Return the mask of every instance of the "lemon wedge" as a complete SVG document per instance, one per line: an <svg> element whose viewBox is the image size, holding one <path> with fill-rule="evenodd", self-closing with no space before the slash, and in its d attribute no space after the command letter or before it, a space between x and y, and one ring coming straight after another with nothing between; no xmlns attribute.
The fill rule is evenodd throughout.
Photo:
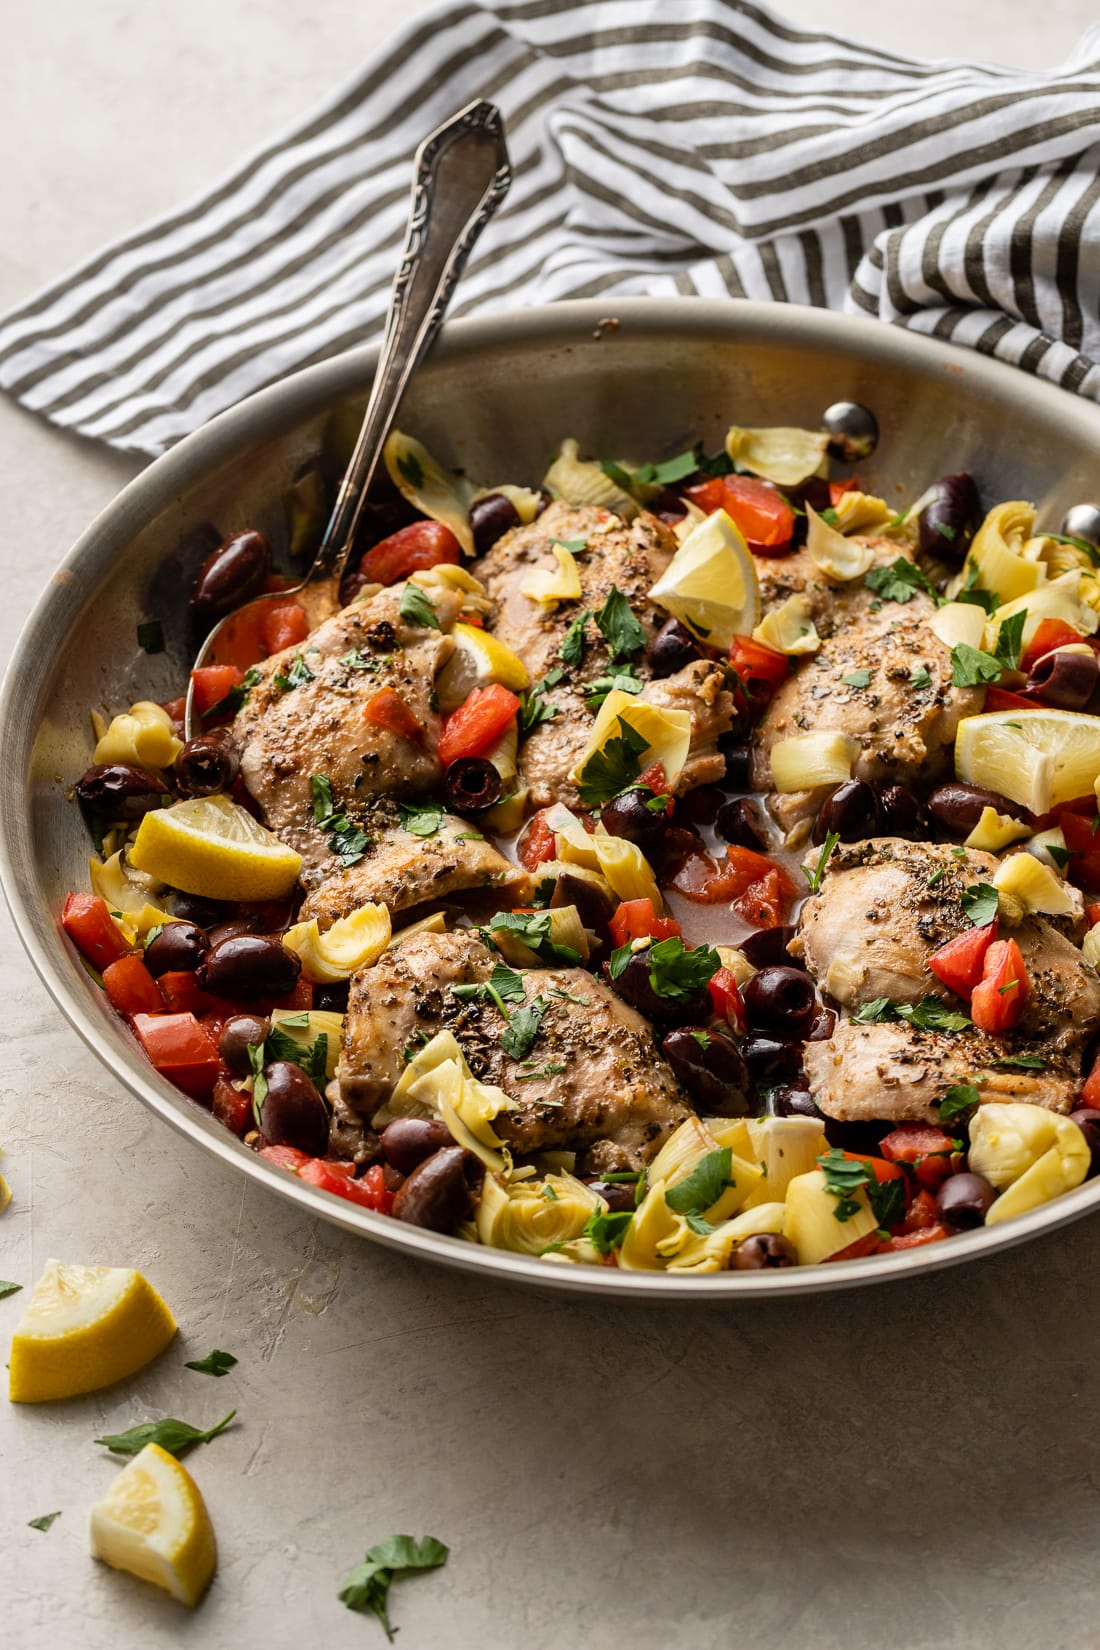
<svg viewBox="0 0 1100 1650"><path fill-rule="evenodd" d="M51 1258L34 1290L13 1337L9 1368L9 1397L11 1401L32 1403L68 1397L102 1388L138 1371L162 1351L176 1333L176 1324L166 1304L141 1273L130 1269L63 1264Z"/></svg>
<svg viewBox="0 0 1100 1650"><path fill-rule="evenodd" d="M130 864L174 888L218 900L276 899L289 892L298 878L302 858L224 794L180 802L144 815L129 855Z"/></svg>
<svg viewBox="0 0 1100 1650"><path fill-rule="evenodd" d="M742 535L724 510L717 510L688 534L663 575L649 591L650 600L681 621L706 644L726 652L736 634L750 635L759 623L761 610L759 587L753 558Z"/></svg>
<svg viewBox="0 0 1100 1650"><path fill-rule="evenodd" d="M151 1442L117 1475L91 1513L90 1540L93 1555L109 1565L165 1589L180 1602L195 1607L213 1577L217 1559L214 1530L200 1491L183 1465L160 1446Z"/></svg>
<svg viewBox="0 0 1100 1650"><path fill-rule="evenodd" d="M452 632L456 645L455 651L435 683L441 712L447 713L457 709L474 689L495 683L515 692L521 692L529 686L529 675L521 659L505 644L489 632L476 626L456 622Z"/></svg>
<svg viewBox="0 0 1100 1650"><path fill-rule="evenodd" d="M994 790L1041 816L1074 799L1090 795L1100 774L1100 718L1066 710L1037 708L1033 710L1010 710L986 713L963 719L958 726L955 750L956 776L965 782Z"/></svg>
<svg viewBox="0 0 1100 1650"><path fill-rule="evenodd" d="M12 1195L10 1187L4 1176L0 1173L0 1214L7 1208L11 1201Z"/></svg>

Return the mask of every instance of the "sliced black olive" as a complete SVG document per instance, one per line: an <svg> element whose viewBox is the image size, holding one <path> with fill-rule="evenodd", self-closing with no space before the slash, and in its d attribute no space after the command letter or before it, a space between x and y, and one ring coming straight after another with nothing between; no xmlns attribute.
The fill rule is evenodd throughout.
<svg viewBox="0 0 1100 1650"><path fill-rule="evenodd" d="M240 765L239 752L225 729L199 735L187 742L177 756L175 763L175 773L180 790L188 797L204 797L229 790L237 778Z"/></svg>
<svg viewBox="0 0 1100 1650"><path fill-rule="evenodd" d="M667 1033L661 1044L662 1051L678 1080L701 1112L725 1116L747 1115L754 1109L755 1087L745 1060L731 1037L717 1030L699 1027L681 1027Z"/></svg>
<svg viewBox="0 0 1100 1650"><path fill-rule="evenodd" d="M503 534L520 524L520 518L512 501L500 493L492 493L474 501L470 508L470 524L477 555L485 555Z"/></svg>
<svg viewBox="0 0 1100 1650"><path fill-rule="evenodd" d="M1070 652L1063 648L1046 654L1037 660L1027 678L1026 689L1046 705L1072 711L1082 711L1089 703L1100 679L1100 661L1091 649L1087 652Z"/></svg>
<svg viewBox="0 0 1100 1650"><path fill-rule="evenodd" d="M491 762L479 757L466 757L454 761L446 770L444 784L447 801L456 812L467 814L475 814L487 811L501 801L503 793L502 781L498 771Z"/></svg>
<svg viewBox="0 0 1100 1650"><path fill-rule="evenodd" d="M649 661L653 674L658 677L668 677L702 656L702 648L685 626L675 619L669 619L657 632L649 648Z"/></svg>

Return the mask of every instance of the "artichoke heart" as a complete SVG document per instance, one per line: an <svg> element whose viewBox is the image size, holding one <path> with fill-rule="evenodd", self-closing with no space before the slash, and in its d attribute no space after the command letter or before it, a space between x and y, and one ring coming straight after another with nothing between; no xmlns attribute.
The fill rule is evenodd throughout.
<svg viewBox="0 0 1100 1650"><path fill-rule="evenodd" d="M752 632L752 639L788 656L798 656L817 652L822 644L812 617L810 598L805 594L796 594L789 597L779 606L770 610Z"/></svg>
<svg viewBox="0 0 1100 1650"><path fill-rule="evenodd" d="M993 878L993 884L1001 894L1012 896L1029 912L1060 916L1079 916L1081 912L1080 899L1052 869L1028 852L1018 852L1011 855L1000 864Z"/></svg>
<svg viewBox="0 0 1100 1650"><path fill-rule="evenodd" d="M744 1208L751 1209L784 1199L791 1180L815 1169L818 1157L829 1149L822 1123L815 1119L803 1117L748 1119L746 1125L751 1147L746 1156L761 1165L760 1183L753 1186L743 1204Z"/></svg>
<svg viewBox="0 0 1100 1650"><path fill-rule="evenodd" d="M883 526L892 519L892 512L886 501L877 496L852 489L838 495L832 507L837 519L836 525L841 533L846 534Z"/></svg>
<svg viewBox="0 0 1100 1650"><path fill-rule="evenodd" d="M544 914L549 918L549 936L554 945L574 949L584 961L589 958L591 949L590 936L575 905L567 905L548 909ZM540 963L538 953L517 936L503 929L491 930L494 947L507 963L515 968L536 968Z"/></svg>
<svg viewBox="0 0 1100 1650"><path fill-rule="evenodd" d="M996 853L1012 843L1030 835L1030 827L1008 815L1000 814L995 808L987 805L964 843L964 847Z"/></svg>
<svg viewBox="0 0 1100 1650"><path fill-rule="evenodd" d="M383 450L383 459L390 478L406 500L418 511L448 527L454 534L466 555L473 557L475 552L468 507L479 489L464 477L443 469L420 442L396 429L390 433Z"/></svg>
<svg viewBox="0 0 1100 1650"><path fill-rule="evenodd" d="M828 1190L823 1172L817 1169L792 1178L787 1188L783 1234L795 1247L800 1265L818 1264L878 1229L878 1219L871 1207L864 1186L845 1194L845 1201L857 1205L843 1220L840 1216L841 1200Z"/></svg>
<svg viewBox="0 0 1100 1650"><path fill-rule="evenodd" d="M808 521L807 550L810 558L826 578L836 583L850 582L865 575L875 562L874 552L860 540L849 538L826 522L808 503L806 509Z"/></svg>
<svg viewBox="0 0 1100 1650"><path fill-rule="evenodd" d="M687 1178L709 1154L721 1149L722 1145L699 1118L693 1117L685 1120L664 1143L648 1169L649 1184L661 1183L667 1190L675 1187ZM738 1156L731 1144L731 1163L728 1182L714 1202L701 1211L708 1222L716 1223L732 1215L743 1203L760 1182L760 1171L756 1163Z"/></svg>
<svg viewBox="0 0 1100 1650"><path fill-rule="evenodd" d="M472 1076L459 1044L451 1032L440 1032L408 1063L386 1104L374 1114L373 1126L380 1129L398 1116L440 1116L456 1142L475 1154L491 1171L505 1170L509 1161L502 1142L492 1128L493 1119L505 1111L516 1109L516 1103L498 1086L483 1084Z"/></svg>
<svg viewBox="0 0 1100 1650"><path fill-rule="evenodd" d="M484 586L464 568L455 564L443 563L428 569L417 570L410 575L409 582L417 583L427 590L438 589L461 593L463 597L463 610L469 613L487 616L493 613L494 606Z"/></svg>
<svg viewBox="0 0 1100 1650"><path fill-rule="evenodd" d="M1096 970L1100 971L1100 923L1090 928L1084 937L1081 946L1081 953L1085 961Z"/></svg>
<svg viewBox="0 0 1100 1650"><path fill-rule="evenodd" d="M558 563L558 570L553 572L545 568L536 568L523 577L519 585L521 595L544 606L552 606L561 601L579 599L582 593L580 577L575 556L565 546L553 544L550 551Z"/></svg>
<svg viewBox="0 0 1100 1650"><path fill-rule="evenodd" d="M621 901L649 898L658 914L665 908L654 872L637 844L612 834L600 822L592 837L598 868L614 893Z"/></svg>
<svg viewBox="0 0 1100 1650"><path fill-rule="evenodd" d="M668 1262L668 1272L710 1273L728 1269L734 1250L749 1237L764 1234L782 1234L786 1210L783 1201L772 1201L758 1204L721 1223L708 1235L692 1235Z"/></svg>
<svg viewBox="0 0 1100 1650"><path fill-rule="evenodd" d="M492 487L479 488L473 493L471 504L490 497L503 496L513 505L521 525L528 525L536 519L543 501L539 491L512 484L500 484Z"/></svg>
<svg viewBox="0 0 1100 1650"><path fill-rule="evenodd" d="M1025 501L1007 501L992 507L974 536L964 568L948 588L948 594L953 596L970 581L978 588L994 592L1000 601L1006 603L1033 590L1046 579L1047 571L1045 564L1024 554L1034 524L1035 508Z"/></svg>
<svg viewBox="0 0 1100 1650"><path fill-rule="evenodd" d="M829 438L827 434L789 427L747 428L732 426L727 433L725 446L728 456L738 467L782 487L796 486L821 470L824 463Z"/></svg>
<svg viewBox="0 0 1100 1650"><path fill-rule="evenodd" d="M992 1102L979 1107L970 1128L969 1166L973 1172L982 1175L1001 1192L987 1214L986 1225L1009 1219L1075 1188L1085 1179L1090 1163L1090 1148L1082 1130L1071 1119L1022 1102Z"/></svg>
<svg viewBox="0 0 1100 1650"><path fill-rule="evenodd" d="M593 726L588 745L570 776L574 783L582 783L585 768L592 757L612 739L623 737L622 722L647 743L637 754L639 774L654 763L661 763L668 785L673 786L683 769L691 746L691 713L685 710L671 710L650 705L619 689L613 689L606 697Z"/></svg>
<svg viewBox="0 0 1100 1650"><path fill-rule="evenodd" d="M638 502L611 478L597 462L579 460L579 443L571 437L562 441L558 454L543 477L542 486L573 507L597 506L612 510L629 521L638 513Z"/></svg>
<svg viewBox="0 0 1100 1650"><path fill-rule="evenodd" d="M1021 612L1026 615L1022 635L1022 644L1026 649L1043 619L1059 619L1083 635L1093 634L1100 624L1098 613L1083 597L1083 576L1080 569L1071 569L1030 592L1001 604L984 625L984 644L991 650L995 648L1001 625Z"/></svg>
<svg viewBox="0 0 1100 1650"><path fill-rule="evenodd" d="M94 760L96 764L121 763L163 769L171 767L184 744L175 735L171 719L161 705L148 701L138 701L129 710L114 717L95 745Z"/></svg>
<svg viewBox="0 0 1100 1650"><path fill-rule="evenodd" d="M309 1049L321 1035L325 1036L326 1078L330 1079L335 1076L343 1038L343 1015L332 1011L320 1010L300 1011L275 1009L271 1017L273 1031L277 1030L305 1049Z"/></svg>
<svg viewBox="0 0 1100 1650"><path fill-rule="evenodd" d="M119 913L125 917L132 928L138 928L137 918L144 915L146 909L154 910L156 918L171 921L149 905L149 895L163 890L164 884L124 862L122 850L118 850L103 862L89 858L89 875L92 891L106 902L110 911Z"/></svg>
<svg viewBox="0 0 1100 1650"><path fill-rule="evenodd" d="M986 621L983 609L974 603L948 602L923 622L948 650L962 644L978 649L982 647Z"/></svg>
<svg viewBox="0 0 1100 1650"><path fill-rule="evenodd" d="M551 1247L579 1240L593 1214L607 1211L607 1202L584 1183L568 1173L550 1173L542 1179L504 1180L492 1174L486 1176L475 1216L478 1239L483 1245L538 1256Z"/></svg>
<svg viewBox="0 0 1100 1650"><path fill-rule="evenodd" d="M619 1250L619 1267L628 1270L663 1270L669 1258L683 1248L691 1233L685 1218L670 1208L665 1199L666 1182L650 1179L650 1187L642 1203L636 1210Z"/></svg>
<svg viewBox="0 0 1100 1650"><path fill-rule="evenodd" d="M415 922L392 934L385 950L390 950L414 935L422 933L441 934L446 932L446 918L443 912L438 911Z"/></svg>
<svg viewBox="0 0 1100 1650"><path fill-rule="evenodd" d="M771 752L771 764L774 787L778 792L789 793L813 789L825 785L837 785L851 779L853 767L861 751L861 745L851 736L839 731L820 731L777 741Z"/></svg>
<svg viewBox="0 0 1100 1650"><path fill-rule="evenodd" d="M292 926L283 936L283 944L299 956L305 977L315 983L334 984L349 979L354 972L375 962L387 948L392 935L389 911L384 904L367 903L335 922L322 935L316 918Z"/></svg>

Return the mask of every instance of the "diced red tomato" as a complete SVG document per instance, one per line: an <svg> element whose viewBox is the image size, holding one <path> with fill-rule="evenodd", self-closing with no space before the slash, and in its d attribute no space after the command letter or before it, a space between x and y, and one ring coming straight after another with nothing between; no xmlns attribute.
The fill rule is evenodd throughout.
<svg viewBox="0 0 1100 1650"><path fill-rule="evenodd" d="M859 490L856 477L850 477L842 481L829 481L828 486L829 505L834 508L846 493Z"/></svg>
<svg viewBox="0 0 1100 1650"><path fill-rule="evenodd" d="M292 1011L309 1010L313 1007L314 983L304 977L300 977L292 991L278 998L265 1000L265 1006L256 1012L270 1013L272 1009Z"/></svg>
<svg viewBox="0 0 1100 1650"><path fill-rule="evenodd" d="M881 1157L845 1151L842 1155L849 1160L863 1163L872 1173L879 1184L904 1177L904 1171L901 1165Z"/></svg>
<svg viewBox="0 0 1100 1650"><path fill-rule="evenodd" d="M1082 1107L1091 1108L1100 1108L1100 1055L1098 1055L1092 1066L1080 1092L1079 1103Z"/></svg>
<svg viewBox="0 0 1100 1650"><path fill-rule="evenodd" d="M223 1019L244 1011L243 1004L209 994L198 986L194 971L168 971L159 976L158 984L165 1006L170 1012L191 1013L198 1017L219 1016Z"/></svg>
<svg viewBox="0 0 1100 1650"><path fill-rule="evenodd" d="M777 869L771 860L753 850L730 844L725 865L717 864L709 854L701 850L691 854L684 860L671 879L671 885L686 897L701 903L718 903L737 898Z"/></svg>
<svg viewBox="0 0 1100 1650"><path fill-rule="evenodd" d="M744 1004L735 977L729 968L722 965L707 983L714 1014L739 1032L744 1030L746 1022Z"/></svg>
<svg viewBox="0 0 1100 1650"><path fill-rule="evenodd" d="M911 1200L901 1229L906 1233L930 1228L938 1223L939 1215L935 1198L930 1190L922 1188L915 1193Z"/></svg>
<svg viewBox="0 0 1100 1650"><path fill-rule="evenodd" d="M252 1105L250 1093L246 1090L238 1090L229 1075L220 1074L215 1082L212 1101L212 1111L215 1118L240 1138L252 1123Z"/></svg>
<svg viewBox="0 0 1100 1650"><path fill-rule="evenodd" d="M763 556L780 556L788 553L793 535L795 519L793 510L784 497L768 483L744 475L730 475L708 479L685 489L688 498L708 515L723 508L741 532L752 551Z"/></svg>
<svg viewBox="0 0 1100 1650"><path fill-rule="evenodd" d="M153 1065L169 1080L195 1098L209 1098L219 1074L219 1059L215 1044L193 1013L134 1014L132 1022L135 1031Z"/></svg>
<svg viewBox="0 0 1100 1650"><path fill-rule="evenodd" d="M1020 669L1028 673L1041 657L1059 647L1077 643L1083 639L1080 633L1064 620L1053 618L1046 618L1041 620L1020 658Z"/></svg>
<svg viewBox="0 0 1100 1650"><path fill-rule="evenodd" d="M129 953L131 949L117 927L104 900L95 895L70 893L66 898L62 914L62 925L66 933L89 963L101 972L109 965Z"/></svg>
<svg viewBox="0 0 1100 1650"><path fill-rule="evenodd" d="M259 1148L258 1155L279 1166L295 1173L314 1160L307 1154L295 1148L281 1145L266 1145Z"/></svg>
<svg viewBox="0 0 1100 1650"><path fill-rule="evenodd" d="M734 908L742 918L757 928L771 929L780 926L785 919L787 902L793 891L784 873L776 866L759 880L751 884L744 894L734 901Z"/></svg>
<svg viewBox="0 0 1100 1650"><path fill-rule="evenodd" d="M887 1161L914 1164L922 1157L938 1153L950 1154L958 1149L958 1141L936 1125L913 1122L907 1122L899 1125L880 1141L880 1153Z"/></svg>
<svg viewBox="0 0 1100 1650"><path fill-rule="evenodd" d="M186 698L178 698L169 701L163 702L162 707L173 723L173 730L177 737L183 739L185 731Z"/></svg>
<svg viewBox="0 0 1100 1650"><path fill-rule="evenodd" d="M461 758L483 755L497 744L521 707L517 695L494 682L485 688L474 688L464 702L447 720L438 748L439 760L446 766Z"/></svg>
<svg viewBox="0 0 1100 1650"><path fill-rule="evenodd" d="M103 970L103 985L112 1004L119 1013L128 1016L138 1013L155 1013L164 1009L164 1001L155 980L146 967L141 956L134 953L121 957Z"/></svg>
<svg viewBox="0 0 1100 1650"><path fill-rule="evenodd" d="M1022 694L991 685L987 690L983 709L988 712L1031 710L1036 708L1037 701Z"/></svg>
<svg viewBox="0 0 1100 1650"><path fill-rule="evenodd" d="M682 936L681 925L675 919L657 916L652 900L647 897L620 903L610 921L609 926L610 934L617 948L631 941L648 937L657 940Z"/></svg>
<svg viewBox="0 0 1100 1650"><path fill-rule="evenodd" d="M971 1017L976 1027L987 1035L1002 1036L1017 1024L1022 1014L1030 989L1030 983L1020 950L1014 939L993 942L986 955L981 982L974 988L971 1000Z"/></svg>
<svg viewBox="0 0 1100 1650"><path fill-rule="evenodd" d="M932 953L927 960L930 971L957 996L968 998L982 977L986 956L997 935L997 918L989 924L964 931Z"/></svg>
<svg viewBox="0 0 1100 1650"><path fill-rule="evenodd" d="M1085 905L1085 913L1086 919L1090 927L1095 926L1100 920L1100 903L1090 903Z"/></svg>
<svg viewBox="0 0 1100 1650"><path fill-rule="evenodd" d="M733 668L755 695L762 689L769 694L787 680L793 668L788 656L748 636L736 635L731 645L729 658Z"/></svg>
<svg viewBox="0 0 1100 1650"><path fill-rule="evenodd" d="M263 639L262 629L268 605L262 602L250 602L228 617L218 635L213 652L219 664L236 666L242 673L264 659L269 651Z"/></svg>
<svg viewBox="0 0 1100 1650"><path fill-rule="evenodd" d="M524 868L532 872L541 864L554 859L556 854L556 838L555 833L546 822L546 810L540 810L532 818L519 844L518 851L520 861Z"/></svg>
<svg viewBox="0 0 1100 1650"><path fill-rule="evenodd" d="M1100 889L1100 829L1095 829L1096 814L1090 819L1068 809L1058 811L1057 822L1063 833L1070 857L1065 870L1066 877L1077 886L1090 889Z"/></svg>
<svg viewBox="0 0 1100 1650"><path fill-rule="evenodd" d="M462 557L461 546L453 532L443 524L428 519L412 523L400 529L368 550L361 560L360 571L366 574L367 580L389 586L405 579L412 573L443 564L460 564Z"/></svg>
<svg viewBox="0 0 1100 1650"><path fill-rule="evenodd" d="M219 664L192 670L191 677L194 689L193 696L193 712L198 717L204 716L225 699L231 689L239 685L243 679L243 672L233 664Z"/></svg>
<svg viewBox="0 0 1100 1650"><path fill-rule="evenodd" d="M355 1179L353 1164L314 1158L298 1170L300 1179L363 1207L388 1215L392 1209L394 1195L385 1187L381 1165L375 1165L368 1169L361 1179Z"/></svg>
<svg viewBox="0 0 1100 1650"><path fill-rule="evenodd" d="M951 1235L946 1225L936 1224L896 1234L881 1242L880 1252L890 1253L914 1248L946 1238Z"/></svg>
<svg viewBox="0 0 1100 1650"><path fill-rule="evenodd" d="M877 1251L880 1247L881 1242L877 1230L872 1230L850 1244L827 1257L829 1262L843 1261L861 1258Z"/></svg>
<svg viewBox="0 0 1100 1650"><path fill-rule="evenodd" d="M669 784L663 764L655 761L640 774L636 783L638 787L648 788L656 795L669 794Z"/></svg>
<svg viewBox="0 0 1100 1650"><path fill-rule="evenodd" d="M309 624L304 608L296 600L283 604L265 604L260 621L260 636L267 653L273 654L302 642L309 635Z"/></svg>
<svg viewBox="0 0 1100 1650"><path fill-rule="evenodd" d="M419 743L423 740L423 729L403 698L394 690L387 686L378 690L367 703L362 713L365 720L384 729L398 737Z"/></svg>

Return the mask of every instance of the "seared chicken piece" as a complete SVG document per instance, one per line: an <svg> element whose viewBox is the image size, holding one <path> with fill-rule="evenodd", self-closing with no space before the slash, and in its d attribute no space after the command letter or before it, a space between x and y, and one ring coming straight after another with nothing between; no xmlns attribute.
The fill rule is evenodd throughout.
<svg viewBox="0 0 1100 1650"><path fill-rule="evenodd" d="M435 587L429 594L440 628L421 627L399 616L405 585L395 585L323 622L301 645L283 650L258 667L262 675L235 719L232 733L241 750L241 774L270 828L303 856L302 882L311 887L341 868L324 830L315 823L311 776L320 774L329 780L335 809L357 825L367 802L376 796L411 797L429 792L439 783L442 771L436 751L441 724L433 705L434 678L455 650L450 634L463 602L461 593ZM397 694L421 732L409 738L364 717L365 706L385 687Z"/></svg>
<svg viewBox="0 0 1100 1650"><path fill-rule="evenodd" d="M905 603L880 598L860 580L830 586L804 550L787 560L770 563L761 587L766 606L773 606L795 593L806 593L822 644L776 692L754 735L752 783L756 790L772 790L771 750L777 742L811 732L837 730L849 734L861 747L852 776L878 784L903 783L919 775L923 782L936 777L944 767L961 718L981 711L985 688L952 686L951 652L926 625L936 610L931 596L917 588ZM780 823L787 827L816 810L821 798L808 791L775 796L770 805ZM879 565L891 563L904 553L897 544L881 539L867 539ZM869 671L867 684L843 680Z"/></svg>
<svg viewBox="0 0 1100 1650"><path fill-rule="evenodd" d="M494 887L506 892L508 905L524 904L530 897L532 880L528 873L505 858L490 842L477 836L476 827L455 815L445 813L436 832L427 838L408 831L399 824L396 807L383 823L384 803L364 820L372 840L363 861L328 878L306 898L299 920L316 917L322 931L366 902L384 903L392 914L428 901L439 900L458 892Z"/></svg>
<svg viewBox="0 0 1100 1650"><path fill-rule="evenodd" d="M493 1002L461 1000L452 995L451 986L487 981L498 958L471 930L444 935L415 934L353 977L338 1076L342 1099L368 1122L389 1096L405 1064L404 1054L446 1027L454 1033L475 1076L505 1089L519 1109L498 1115L493 1127L514 1152L524 1155L548 1149L576 1149L582 1171L632 1170L643 1165L692 1109L656 1048L649 1023L618 999L602 982L577 967L522 970L527 1004L539 997L546 1009L528 1059L518 1062L504 1052L499 1041L506 1024Z"/></svg>
<svg viewBox="0 0 1100 1650"><path fill-rule="evenodd" d="M494 633L522 657L535 684L555 667L563 671L561 680L544 691L544 699L557 713L532 731L521 749L518 767L533 809L559 801L575 809L583 804L569 776L585 750L595 715L583 688L613 672L608 645L593 621L586 627L584 656L579 666L567 668L559 653L569 624L583 612L598 613L615 587L626 598L649 642L666 617L648 601L648 590L664 570L676 548L675 538L665 525L644 512L628 525L603 508L572 508L560 502L550 506L534 523L505 535L478 565L476 572L500 607ZM639 697L661 707L687 709L692 716L692 753L674 788L677 793L724 778L726 764L718 751L718 738L731 727L734 706L721 665L701 660L666 680L648 681ZM586 551L577 557L582 596L548 610L520 593L519 585L534 568L554 569L551 541L586 542ZM644 652L631 659L643 681L650 675Z"/></svg>

